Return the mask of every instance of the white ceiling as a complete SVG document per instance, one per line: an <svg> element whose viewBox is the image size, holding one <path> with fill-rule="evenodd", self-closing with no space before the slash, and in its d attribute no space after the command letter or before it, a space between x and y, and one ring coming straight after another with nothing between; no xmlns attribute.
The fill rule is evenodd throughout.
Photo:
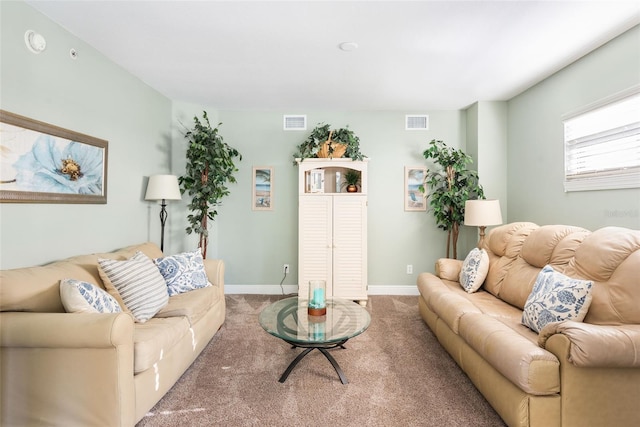
<svg viewBox="0 0 640 427"><path fill-rule="evenodd" d="M193 1L30 1L28 3L169 98L222 109L279 109L298 114L306 109L361 110L408 110L461 109L479 100L506 100L518 94L640 22L640 0L572 1ZM344 52L337 45L348 40L360 45L355 51Z"/></svg>

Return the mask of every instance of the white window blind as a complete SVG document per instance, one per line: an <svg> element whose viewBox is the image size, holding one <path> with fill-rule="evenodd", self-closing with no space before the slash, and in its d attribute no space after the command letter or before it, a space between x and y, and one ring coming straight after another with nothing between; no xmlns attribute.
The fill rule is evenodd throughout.
<svg viewBox="0 0 640 427"><path fill-rule="evenodd" d="M629 188L640 188L640 93L637 92L623 98L564 120L565 181L564 185L565 191L578 191Z"/></svg>

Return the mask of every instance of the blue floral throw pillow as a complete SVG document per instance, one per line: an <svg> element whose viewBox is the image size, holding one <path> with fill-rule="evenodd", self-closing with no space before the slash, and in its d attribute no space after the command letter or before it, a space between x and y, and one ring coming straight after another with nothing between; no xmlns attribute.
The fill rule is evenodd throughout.
<svg viewBox="0 0 640 427"><path fill-rule="evenodd" d="M489 258L485 249L473 248L465 259L459 275L459 282L463 289L468 293L472 293L478 290L483 283L488 273L489 267Z"/></svg>
<svg viewBox="0 0 640 427"><path fill-rule="evenodd" d="M66 311L70 313L118 313L122 311L121 308L115 298L102 289L90 283L73 279L63 279L60 283L60 294L63 305Z"/></svg>
<svg viewBox="0 0 640 427"><path fill-rule="evenodd" d="M169 296L175 295L204 287L209 286L200 249L193 252L188 252L166 257L154 259L154 262L158 267L167 284Z"/></svg>
<svg viewBox="0 0 640 427"><path fill-rule="evenodd" d="M545 325L549 323L567 320L582 321L586 315L592 300L591 290L593 285L591 281L570 278L554 270L551 266L547 265L540 271L532 290L525 304L522 319L522 323L538 333Z"/></svg>

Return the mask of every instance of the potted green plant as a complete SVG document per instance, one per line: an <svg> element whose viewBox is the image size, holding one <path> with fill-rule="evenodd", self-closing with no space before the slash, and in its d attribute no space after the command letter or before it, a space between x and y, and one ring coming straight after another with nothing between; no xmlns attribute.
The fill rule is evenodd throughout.
<svg viewBox="0 0 640 427"><path fill-rule="evenodd" d="M361 175L359 171L351 169L348 169L344 174L344 180L341 185L343 189L345 187L347 192L358 192L358 185L360 185L360 179Z"/></svg>
<svg viewBox="0 0 640 427"><path fill-rule="evenodd" d="M355 160L363 160L364 157L360 151L359 143L359 139L352 130L348 127L332 130L330 124L319 123L311 132L307 139L300 144L293 156L294 160L293 164L296 164L295 159L316 158L337 158L346 157Z"/></svg>
<svg viewBox="0 0 640 427"><path fill-rule="evenodd" d="M426 183L429 187L428 196L430 209L433 213L439 228L447 231L447 239L446 256L449 257L451 245L453 249L453 258L457 259L457 243L459 232L459 227L464 221L464 210L466 200L473 198L484 198L483 188L479 183L478 171L468 169L467 165L472 163L472 158L461 150L457 150L446 145L443 141L434 139L429 143L430 147L422 153L426 160L432 159L439 168L427 170ZM425 187L421 186L421 191L425 192Z"/></svg>
<svg viewBox="0 0 640 427"><path fill-rule="evenodd" d="M193 197L187 207L192 213L187 218L190 225L185 229L188 234L195 233L199 234L199 247L202 252L203 258L206 258L208 242L208 220L213 221L218 213L216 207L221 199L229 194L228 182L235 183L236 179L233 174L238 171L233 160L237 157L241 162L242 156L238 151L227 144L219 133L218 128L211 127L206 111L204 110L202 122L196 115L194 118L195 126L184 135L188 142L186 169L186 173L178 178L181 192Z"/></svg>

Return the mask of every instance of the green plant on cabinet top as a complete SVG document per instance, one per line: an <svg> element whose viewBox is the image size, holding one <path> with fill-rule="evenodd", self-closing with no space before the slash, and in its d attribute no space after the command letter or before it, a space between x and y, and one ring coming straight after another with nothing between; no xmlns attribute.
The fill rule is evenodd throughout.
<svg viewBox="0 0 640 427"><path fill-rule="evenodd" d="M319 123L312 131L305 141L298 145L297 149L293 156L294 160L293 164L296 165L295 159L316 158L339 158L343 157L350 158L354 160L363 160L364 156L360 151L359 139L352 130L348 127L332 130L330 124Z"/></svg>

